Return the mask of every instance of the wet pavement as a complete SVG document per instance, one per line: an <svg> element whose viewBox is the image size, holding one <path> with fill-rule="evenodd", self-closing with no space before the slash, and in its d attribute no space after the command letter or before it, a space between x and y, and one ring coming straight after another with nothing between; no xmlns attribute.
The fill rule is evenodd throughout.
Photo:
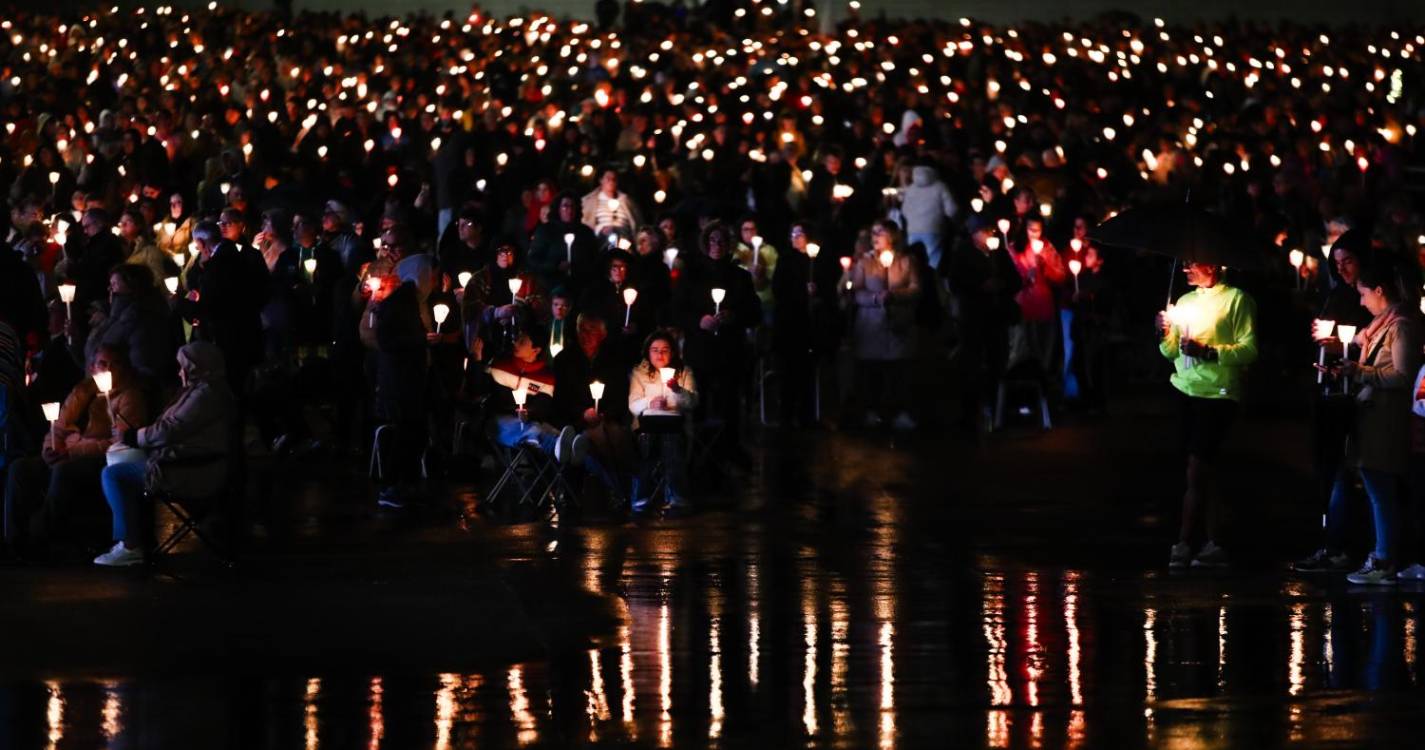
<svg viewBox="0 0 1425 750"><path fill-rule="evenodd" d="M375 513L367 487L334 465L293 469L273 500L284 520L237 571L223 573L195 552L156 572L100 571L81 564L0 569L0 627L10 645L0 665L0 748L81 748L866 747L1126 748L1417 747L1425 700L1418 647L1425 587L1372 594L1330 577L1291 577L1280 562L1310 549L1320 513L1309 499L1304 425L1297 419L1262 416L1243 422L1232 442L1237 566L1229 572L1169 575L1164 567L1179 486L1170 421L1154 397L1124 402L1109 420L1068 422L1051 433L1010 431L977 447L928 433L906 439L883 433L761 434L753 477L688 520L631 525L593 517L581 525L501 521L471 512L479 498L468 485L453 485L448 506L393 516Z"/></svg>

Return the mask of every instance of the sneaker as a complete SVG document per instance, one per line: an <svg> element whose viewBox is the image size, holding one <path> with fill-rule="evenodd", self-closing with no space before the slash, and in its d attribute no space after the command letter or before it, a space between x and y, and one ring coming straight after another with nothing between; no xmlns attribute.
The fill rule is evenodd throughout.
<svg viewBox="0 0 1425 750"><path fill-rule="evenodd" d="M881 427L883 423L883 420L877 412L868 410L866 413L864 421L864 426L869 429L875 429Z"/></svg>
<svg viewBox="0 0 1425 750"><path fill-rule="evenodd" d="M1425 581L1425 565L1417 563L1398 571L1397 579L1407 581Z"/></svg>
<svg viewBox="0 0 1425 750"><path fill-rule="evenodd" d="M911 431L917 428L916 422L907 412L900 412L894 419L892 423L895 430L902 431Z"/></svg>
<svg viewBox="0 0 1425 750"><path fill-rule="evenodd" d="M1193 559L1191 564L1193 568L1219 569L1229 567L1227 551L1209 540Z"/></svg>
<svg viewBox="0 0 1425 750"><path fill-rule="evenodd" d="M1292 564L1292 569L1297 572L1344 572L1350 570L1350 559L1345 553L1333 555L1326 549L1322 548L1309 556Z"/></svg>
<svg viewBox="0 0 1425 750"><path fill-rule="evenodd" d="M396 487L393 486L382 489L378 495L377 504L382 507L399 510L406 507L406 502Z"/></svg>
<svg viewBox="0 0 1425 750"><path fill-rule="evenodd" d="M144 553L140 550L127 547L123 541L115 543L109 552L100 555L93 560L96 565L111 567L124 567L138 565L144 563Z"/></svg>
<svg viewBox="0 0 1425 750"><path fill-rule="evenodd" d="M1169 568L1174 569L1180 569L1187 568L1190 564L1192 560L1192 551L1190 546L1184 542L1178 542L1173 545L1170 552Z"/></svg>
<svg viewBox="0 0 1425 750"><path fill-rule="evenodd" d="M568 464L572 462L573 446L577 434L572 426L566 426L560 431L555 448L555 457L558 462L562 464Z"/></svg>
<svg viewBox="0 0 1425 750"><path fill-rule="evenodd" d="M570 464L574 466L582 466L587 456L588 452L589 439L584 434L578 434L571 440L570 460Z"/></svg>
<svg viewBox="0 0 1425 750"><path fill-rule="evenodd" d="M1367 558L1363 567L1347 576L1347 582L1358 585L1372 585L1391 586L1397 584L1396 569L1387 561L1381 560L1372 555Z"/></svg>

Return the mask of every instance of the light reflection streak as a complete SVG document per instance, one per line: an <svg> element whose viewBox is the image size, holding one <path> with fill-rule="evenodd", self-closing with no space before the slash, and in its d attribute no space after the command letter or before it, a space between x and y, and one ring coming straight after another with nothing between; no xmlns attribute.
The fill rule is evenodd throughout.
<svg viewBox="0 0 1425 750"><path fill-rule="evenodd" d="M320 696L321 686L321 678L311 678L307 681L304 698L305 747L309 750L315 750L318 746L319 715L318 710L318 700Z"/></svg>
<svg viewBox="0 0 1425 750"><path fill-rule="evenodd" d="M1289 692L1290 696L1300 696L1304 690L1305 678L1304 672L1305 666L1305 648L1306 608L1304 603L1296 603L1291 606L1291 613L1289 619L1289 651L1288 672Z"/></svg>
<svg viewBox="0 0 1425 750"><path fill-rule="evenodd" d="M368 750L379 750L384 736L384 691L382 677L374 676L370 679L369 688L369 702L368 713L369 733Z"/></svg>
<svg viewBox="0 0 1425 750"><path fill-rule="evenodd" d="M634 664L632 654L630 629L628 625L621 625L619 629L621 654L620 655L620 687L622 720L630 735L630 739L636 739L637 733L634 718L635 695L632 676L634 668Z"/></svg>
<svg viewBox="0 0 1425 750"><path fill-rule="evenodd" d="M760 580L756 563L749 561L747 568L748 605L749 609L748 652L748 680L750 688L756 690L759 680L760 656L760 622L759 618L760 600Z"/></svg>
<svg viewBox="0 0 1425 750"><path fill-rule="evenodd" d="M449 673L439 674L440 687L435 696L435 729L436 733L435 746L438 750L449 750L456 709L455 690L459 684L459 679L457 675Z"/></svg>
<svg viewBox="0 0 1425 750"><path fill-rule="evenodd" d="M1417 630L1416 605L1414 601L1408 600L1403 602L1404 612L1404 641L1403 646L1405 663L1410 684L1418 684L1418 679L1416 658L1417 646Z"/></svg>
<svg viewBox="0 0 1425 750"><path fill-rule="evenodd" d="M1225 673L1227 641L1227 622L1226 618L1227 610L1225 606L1220 606L1218 610L1217 626L1218 644L1218 657L1216 679L1219 693L1225 690Z"/></svg>
<svg viewBox="0 0 1425 750"><path fill-rule="evenodd" d="M611 715L603 679L600 649L589 650L591 682L588 694L588 704L587 711L590 722L589 741L597 741L597 723L610 721Z"/></svg>
<svg viewBox="0 0 1425 750"><path fill-rule="evenodd" d="M880 668L881 672L881 692L879 738L879 747L883 750L888 750L895 746L896 727L896 719L894 689L895 676L894 671L894 625L890 622L882 622L880 630L879 642L881 650Z"/></svg>
<svg viewBox="0 0 1425 750"><path fill-rule="evenodd" d="M660 712L659 725L659 747L671 747L673 730L671 713L672 705L672 672L671 657L670 604L665 598L660 605L657 650L659 673Z"/></svg>
<svg viewBox="0 0 1425 750"><path fill-rule="evenodd" d="M816 606L810 580L808 580L808 588L804 590L802 603L804 639L805 644L802 687L804 708L802 719L805 732L809 735L816 735L819 729L815 703L814 690L816 677L817 639L817 627Z"/></svg>
<svg viewBox="0 0 1425 750"><path fill-rule="evenodd" d="M1156 680L1156 661L1158 644L1156 633L1156 610L1150 607L1144 609L1144 624L1145 654L1144 658L1145 678L1144 700L1145 704L1144 713L1149 736L1153 734L1154 718L1152 705L1156 700L1157 689Z"/></svg>
<svg viewBox="0 0 1425 750"><path fill-rule="evenodd" d="M1009 741L1008 713L1004 710L992 708L1008 706L1012 703L1012 694L1009 686L1006 665L1007 644L1004 621L1004 578L998 574L987 574L984 581L983 618L983 631L987 644L987 683L990 693L991 710L987 712L987 743L992 747L1008 747Z"/></svg>
<svg viewBox="0 0 1425 750"><path fill-rule="evenodd" d="M1323 639L1323 657L1329 682L1333 676L1334 670L1334 630L1332 625L1333 617L1332 605L1328 601L1323 608L1323 627L1325 635Z"/></svg>
<svg viewBox="0 0 1425 750"><path fill-rule="evenodd" d="M1081 746L1085 738L1085 716L1082 708L1084 704L1082 685L1081 663L1082 659L1081 636L1078 623L1079 585L1079 573L1075 571L1066 571L1064 583L1064 616L1067 639L1067 662L1071 703L1073 707L1070 712L1067 734L1068 746L1074 748Z"/></svg>
<svg viewBox="0 0 1425 750"><path fill-rule="evenodd" d="M847 676L850 649L849 640L849 615L843 586L837 581L832 589L830 602L831 696L832 725L834 734L839 737L846 737L850 731L849 705Z"/></svg>
<svg viewBox="0 0 1425 750"><path fill-rule="evenodd" d="M530 710L530 703L528 694L523 683L523 666L515 665L508 670L507 677L507 688L509 696L512 718L517 730L517 741L522 746L530 744L537 739L536 718Z"/></svg>
<svg viewBox="0 0 1425 750"><path fill-rule="evenodd" d="M64 700L60 684L57 682L49 681L45 683L48 695L46 710L48 749L53 750L58 747L58 743L63 739Z"/></svg>
<svg viewBox="0 0 1425 750"><path fill-rule="evenodd" d="M722 679L721 610L719 598L715 597L709 601L710 617L709 644L709 705L710 719L708 733L709 739L715 739L721 736L724 718Z"/></svg>
<svg viewBox="0 0 1425 750"><path fill-rule="evenodd" d="M110 742L116 739L123 730L122 719L123 709L122 700L117 684L107 683L104 687L105 698L102 713L102 723L101 730L105 739Z"/></svg>
<svg viewBox="0 0 1425 750"><path fill-rule="evenodd" d="M1023 605L1023 611L1025 619L1025 668L1027 680L1026 688L1028 704L1032 707L1039 707L1039 698L1038 693L1040 680L1042 676L1042 647L1039 642L1038 625L1038 588L1037 573L1030 572L1025 574L1025 595Z"/></svg>

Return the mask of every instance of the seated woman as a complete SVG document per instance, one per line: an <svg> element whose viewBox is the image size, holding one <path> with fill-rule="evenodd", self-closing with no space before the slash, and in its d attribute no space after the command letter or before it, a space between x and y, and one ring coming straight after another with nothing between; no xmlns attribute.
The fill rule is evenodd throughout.
<svg viewBox="0 0 1425 750"><path fill-rule="evenodd" d="M640 448L639 474L634 484L632 510L637 516L651 512L651 495L656 483L652 470L661 460L667 481L667 516L672 517L685 515L691 511L687 496L686 453L687 449L686 422L697 406L698 393L691 369L684 367L674 335L661 330L650 335L643 345L643 360L630 374L628 402Z"/></svg>
<svg viewBox="0 0 1425 750"><path fill-rule="evenodd" d="M142 563L151 532L144 490L154 490L193 500L217 495L227 481L230 449L235 441L231 428L235 413L235 401L226 379L226 364L221 350L211 342L195 341L180 348L177 357L181 387L176 397L152 425L139 429L115 425L116 442L147 451L146 461L115 464L102 469L101 485L113 517L114 548L94 560L101 566L128 566Z"/></svg>
<svg viewBox="0 0 1425 750"><path fill-rule="evenodd" d="M26 552L46 541L60 523L68 519L81 501L97 500L97 486L117 424L120 430L147 425L149 413L144 393L122 347L107 344L97 347L90 370L94 373L110 372L112 387L105 398L92 377L79 382L62 403L58 418L45 436L40 456L29 456L15 461L8 473L5 491L5 541L13 553L24 547Z"/></svg>
<svg viewBox="0 0 1425 750"><path fill-rule="evenodd" d="M512 449L523 444L533 444L563 464L582 465L587 453L586 439L570 426L557 430L553 425L557 418L554 400L555 376L536 341L545 341L545 333L537 326L524 326L515 333L512 354L490 364L489 373L496 386L487 403L495 425L497 443ZM515 397L516 393L523 393L524 404L521 408Z"/></svg>

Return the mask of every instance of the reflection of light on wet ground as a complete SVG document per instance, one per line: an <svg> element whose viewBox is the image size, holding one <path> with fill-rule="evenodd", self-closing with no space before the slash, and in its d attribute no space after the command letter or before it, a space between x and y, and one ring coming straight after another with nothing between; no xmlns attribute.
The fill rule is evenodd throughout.
<svg viewBox="0 0 1425 750"><path fill-rule="evenodd" d="M849 637L849 616L844 585L841 580L833 580L830 600L831 706L833 732L839 737L847 736L851 728L849 710L849 688L847 677L850 650Z"/></svg>
<svg viewBox="0 0 1425 750"><path fill-rule="evenodd" d="M1332 605L1328 601L1323 608L1323 655L1328 683L1334 681L1334 645L1335 631L1333 627L1333 612Z"/></svg>
<svg viewBox="0 0 1425 750"><path fill-rule="evenodd" d="M1004 578L1000 574L986 574L983 585L983 619L982 626L987 646L987 684L990 694L991 709L987 713L987 743L993 747L1007 747L1009 742L1008 713L995 707L1009 706L1012 702L1012 695L1008 682L1006 667L1006 657L1008 646L1005 634L1004 611Z"/></svg>
<svg viewBox="0 0 1425 750"><path fill-rule="evenodd" d="M435 747L439 750L449 750L456 709L455 690L459 684L459 677L454 674L446 673L439 675L440 687L435 696Z"/></svg>
<svg viewBox="0 0 1425 750"><path fill-rule="evenodd" d="M102 711L102 723L101 730L105 739L110 742L116 739L123 730L122 718L123 712L122 700L118 685L108 682L104 687L104 703Z"/></svg>
<svg viewBox="0 0 1425 750"><path fill-rule="evenodd" d="M318 701L321 691L321 678L311 678L307 680L304 698L305 747L309 750L315 750L318 746L318 732L319 728Z"/></svg>
<svg viewBox="0 0 1425 750"><path fill-rule="evenodd" d="M47 734L48 746L51 750L57 747L64 734L63 728L64 716L64 700L60 684L56 682L46 682L45 684L48 695L46 706Z"/></svg>
<svg viewBox="0 0 1425 750"><path fill-rule="evenodd" d="M1288 674L1288 690L1290 695L1297 696L1301 695L1305 686L1305 667L1306 605L1302 603L1294 603L1291 608L1289 619L1289 651Z"/></svg>
<svg viewBox="0 0 1425 750"><path fill-rule="evenodd" d="M894 668L894 625L890 622L882 622L879 635L881 691L879 735L879 747L885 750L895 747L896 729L895 697L894 690L895 677Z"/></svg>
<svg viewBox="0 0 1425 750"><path fill-rule="evenodd" d="M633 681L633 672L634 666L632 654L631 633L628 625L623 625L619 627L620 657L620 679L621 713L622 720L632 739L636 739L636 727L634 723L634 715L635 697Z"/></svg>
<svg viewBox="0 0 1425 750"><path fill-rule="evenodd" d="M588 701L587 712L590 722L590 734L589 738L591 742L597 741L597 733L598 723L610 721L611 714L603 678L601 653L599 649L591 649L589 653L590 665L590 686L588 692Z"/></svg>
<svg viewBox="0 0 1425 750"><path fill-rule="evenodd" d="M709 710L710 718L708 730L709 738L715 739L721 736L724 718L723 689L722 683L721 604L720 598L715 591L709 601L709 699Z"/></svg>
<svg viewBox="0 0 1425 750"><path fill-rule="evenodd" d="M1216 678L1219 693L1225 690L1225 671L1227 652L1227 639L1228 635L1227 624L1227 610L1225 605L1218 608L1217 623L1217 641L1218 645L1217 652L1218 656Z"/></svg>
<svg viewBox="0 0 1425 750"><path fill-rule="evenodd" d="M1413 685L1418 685L1418 679L1416 658L1417 644L1417 631L1416 602L1407 599L1403 602L1404 612L1404 642L1403 646L1404 656L1409 682Z"/></svg>
<svg viewBox="0 0 1425 750"><path fill-rule="evenodd" d="M1144 660L1145 677L1144 682L1144 701L1146 705L1144 711L1149 737L1153 735L1154 717L1152 705L1157 700L1157 689L1156 666L1158 644L1156 630L1156 620L1157 614L1154 608L1149 607L1144 609L1144 623L1143 627L1145 643Z"/></svg>
<svg viewBox="0 0 1425 750"><path fill-rule="evenodd" d="M819 730L814 693L817 669L817 614L812 580L808 578L802 597L802 605L804 640L804 657L802 686L803 690L803 712L802 719L805 732L809 735L816 735Z"/></svg>
<svg viewBox="0 0 1425 750"><path fill-rule="evenodd" d="M759 571L756 560L748 561L747 568L748 624L748 680L750 688L756 690L759 680L760 658L760 584Z"/></svg>
<svg viewBox="0 0 1425 750"><path fill-rule="evenodd" d="M384 717L384 691L382 677L376 676L369 679L368 696L368 750L379 750L385 734Z"/></svg>
<svg viewBox="0 0 1425 750"><path fill-rule="evenodd" d="M531 711L529 697L524 685L524 668L518 665L510 668L507 674L507 688L509 696L512 719L517 729L517 740L520 745L527 745L532 743L538 738L535 715Z"/></svg>
<svg viewBox="0 0 1425 750"><path fill-rule="evenodd" d="M1067 665L1072 708L1070 712L1068 731L1068 739L1069 747L1078 747L1084 742L1085 717L1082 708L1084 703L1081 666L1082 657L1081 636L1078 624L1079 588L1079 573L1075 571L1068 571L1064 574L1063 595L1065 628L1067 639Z"/></svg>
<svg viewBox="0 0 1425 750"><path fill-rule="evenodd" d="M1039 641L1038 622L1038 575L1031 572L1025 575L1025 595L1023 605L1023 610L1025 621L1025 672L1027 679L1026 687L1028 704L1032 707L1039 707L1039 687L1042 676L1042 647Z"/></svg>
<svg viewBox="0 0 1425 750"><path fill-rule="evenodd" d="M672 705L672 670L670 605L666 598L660 603L659 612L657 649L660 705L659 726L659 747L671 747L673 726L671 713Z"/></svg>

